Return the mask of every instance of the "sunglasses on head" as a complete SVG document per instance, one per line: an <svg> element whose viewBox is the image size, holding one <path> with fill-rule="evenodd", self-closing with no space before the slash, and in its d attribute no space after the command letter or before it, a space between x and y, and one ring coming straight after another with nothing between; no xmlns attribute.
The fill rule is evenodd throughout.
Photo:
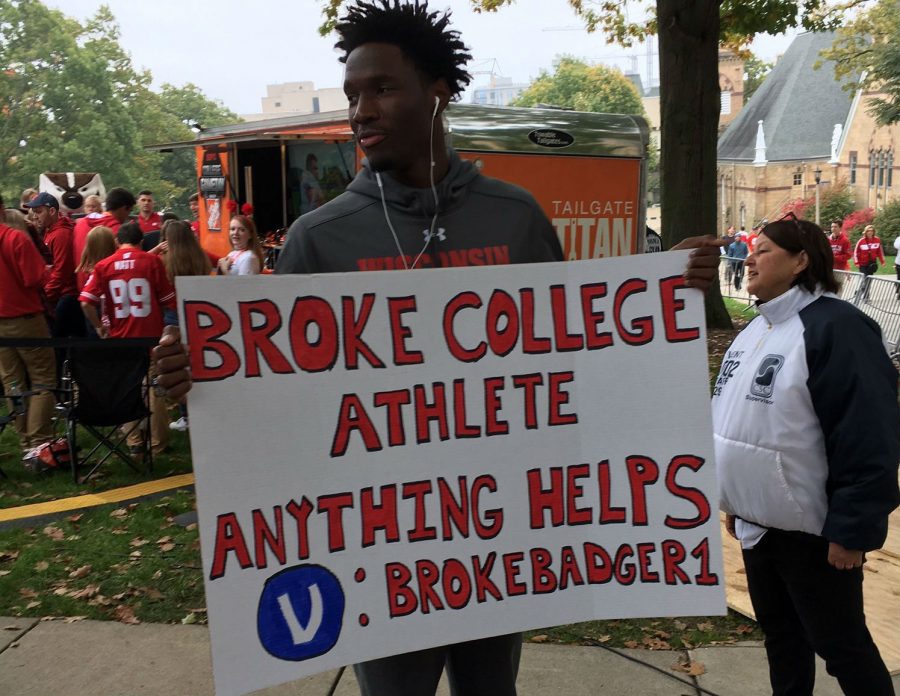
<svg viewBox="0 0 900 696"><path fill-rule="evenodd" d="M800 233L801 235L805 235L806 231L804 227L800 224L800 219L792 212L791 211L775 222L784 222L782 221L792 222Z"/></svg>

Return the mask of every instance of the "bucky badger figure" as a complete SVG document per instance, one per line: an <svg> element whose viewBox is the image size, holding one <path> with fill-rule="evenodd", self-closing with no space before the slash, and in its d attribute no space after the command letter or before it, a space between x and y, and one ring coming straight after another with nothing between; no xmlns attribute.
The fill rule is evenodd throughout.
<svg viewBox="0 0 900 696"><path fill-rule="evenodd" d="M49 193L58 199L60 206L60 214L70 215L83 213L84 199L90 195L98 195L101 199L105 199L106 191L100 174L92 172L45 172L40 175L39 182L39 191Z"/></svg>

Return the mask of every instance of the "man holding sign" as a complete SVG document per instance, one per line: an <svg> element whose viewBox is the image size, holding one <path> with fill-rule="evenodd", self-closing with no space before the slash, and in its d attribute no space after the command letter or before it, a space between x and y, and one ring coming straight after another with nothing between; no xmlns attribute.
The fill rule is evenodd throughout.
<svg viewBox="0 0 900 696"><path fill-rule="evenodd" d="M440 117L448 102L461 93L471 78L462 66L469 57L457 31L448 28L449 13L429 12L425 3L403 4L381 0L377 2L360 1L338 22L339 43L346 69L344 87L349 103L349 121L366 158L363 168L342 195L293 223L276 270L279 274L390 270L548 262L562 260L561 248L551 224L530 194L517 187L482 176L472 164L461 160L446 144ZM356 665L357 677L364 696L426 696L433 694L445 665L455 694L514 695L522 637L517 633L397 655ZM164 336L155 352L159 368L158 386L176 399L187 392L191 383L187 355L174 334ZM718 246L711 238L692 238L679 246L695 250L684 276L688 285L705 290L717 276ZM295 642L304 628L287 606L283 608ZM342 456L347 448L336 437L331 456ZM224 555L219 572L225 573Z"/></svg>

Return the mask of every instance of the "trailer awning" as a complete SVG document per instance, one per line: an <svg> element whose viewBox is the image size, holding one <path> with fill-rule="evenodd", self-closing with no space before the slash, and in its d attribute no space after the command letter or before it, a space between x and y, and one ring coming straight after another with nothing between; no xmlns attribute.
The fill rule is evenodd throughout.
<svg viewBox="0 0 900 696"><path fill-rule="evenodd" d="M274 141L293 140L316 140L330 142L334 141L345 142L354 138L349 125L346 121L342 123L320 124L279 128L271 128L267 123L265 127L253 129L253 123L242 124L246 129L239 131L232 130L223 133L213 132L203 133L194 140L164 143L147 146L145 149L162 152L200 146L268 140Z"/></svg>

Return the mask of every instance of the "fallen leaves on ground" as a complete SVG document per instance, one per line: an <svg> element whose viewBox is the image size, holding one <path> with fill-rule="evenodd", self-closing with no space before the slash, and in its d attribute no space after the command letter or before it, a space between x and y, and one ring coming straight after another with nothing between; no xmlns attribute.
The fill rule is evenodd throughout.
<svg viewBox="0 0 900 696"><path fill-rule="evenodd" d="M69 578L73 579L77 579L85 577L91 573L92 567L91 565L84 565L69 573Z"/></svg>
<svg viewBox="0 0 900 696"><path fill-rule="evenodd" d="M89 585L84 588L77 590L72 590L67 593L68 596L74 599L89 599L99 594L100 589L99 585Z"/></svg>
<svg viewBox="0 0 900 696"><path fill-rule="evenodd" d="M49 567L49 562L45 561L40 561L34 565L34 570L38 572L42 572L46 571Z"/></svg>
<svg viewBox="0 0 900 696"><path fill-rule="evenodd" d="M695 677L700 676L706 673L705 664L692 660L688 662L678 662L672 665L671 670L689 675Z"/></svg>
<svg viewBox="0 0 900 696"><path fill-rule="evenodd" d="M58 527L50 525L43 529L43 533L51 539L55 541L62 541L65 537L63 530Z"/></svg>
<svg viewBox="0 0 900 696"><path fill-rule="evenodd" d="M157 540L157 544L161 552L169 552L175 549L176 545L174 542L173 537L169 536L165 536Z"/></svg>
<svg viewBox="0 0 900 696"><path fill-rule="evenodd" d="M138 624L142 622L136 617L132 608L126 605L118 605L115 609L113 613L114 618L121 623L130 624Z"/></svg>
<svg viewBox="0 0 900 696"><path fill-rule="evenodd" d="M142 595L148 599L157 601L165 598L165 595L155 588L142 587L137 589L137 592Z"/></svg>
<svg viewBox="0 0 900 696"><path fill-rule="evenodd" d="M671 646L668 642L657 637L646 636L641 640L644 646L651 650L670 650Z"/></svg>
<svg viewBox="0 0 900 696"><path fill-rule="evenodd" d="M129 510L125 508L119 508L110 512L110 517L117 519L123 518L127 516L129 512Z"/></svg>

